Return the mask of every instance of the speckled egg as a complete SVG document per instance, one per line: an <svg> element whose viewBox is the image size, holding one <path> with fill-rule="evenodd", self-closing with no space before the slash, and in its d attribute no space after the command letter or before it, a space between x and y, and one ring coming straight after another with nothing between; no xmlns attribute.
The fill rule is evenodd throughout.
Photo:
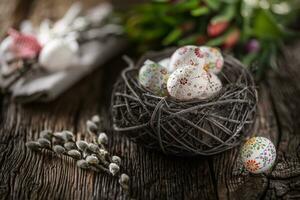
<svg viewBox="0 0 300 200"><path fill-rule="evenodd" d="M168 69L169 68L170 58L168 57L169 58L165 58L159 61L158 64L159 64Z"/></svg>
<svg viewBox="0 0 300 200"><path fill-rule="evenodd" d="M201 54L200 49L199 47L190 45L186 45L188 46L184 46L176 50L172 55L170 59L169 67L168 68L170 72L174 72L176 70L180 68L188 65L200 67L202 68L204 65L205 60L203 54Z"/></svg>
<svg viewBox="0 0 300 200"><path fill-rule="evenodd" d="M215 74L211 73L207 73L209 74L208 79L208 83L205 89L197 98L200 99L206 99L211 97L215 95L220 91L222 87L222 83L218 77Z"/></svg>
<svg viewBox="0 0 300 200"><path fill-rule="evenodd" d="M152 61L148 61L143 65L139 71L138 79L139 79L140 84L146 88L151 91L156 95L161 96L165 96L168 94L167 89L167 81L169 77L169 74L166 68Z"/></svg>
<svg viewBox="0 0 300 200"><path fill-rule="evenodd" d="M253 137L246 141L246 143L242 146L241 153L241 160L244 166L249 172L254 173L256 174L265 172L271 169L275 161L276 157L276 150L272 142L268 139L264 137Z"/></svg>
<svg viewBox="0 0 300 200"><path fill-rule="evenodd" d="M170 95L171 96L178 100L182 100L184 101L194 99L205 99L216 93L211 89L220 84L214 82L219 79L208 72L196 66L189 65L184 67L183 67L176 70L171 74L167 83L167 88ZM213 87L209 86L213 83ZM218 91L217 88L213 90Z"/></svg>
<svg viewBox="0 0 300 200"><path fill-rule="evenodd" d="M198 54L203 56L205 59L205 61L204 68L209 71L213 73L218 73L221 71L224 64L224 59L221 53L217 48L205 46L201 46L200 45Z"/></svg>

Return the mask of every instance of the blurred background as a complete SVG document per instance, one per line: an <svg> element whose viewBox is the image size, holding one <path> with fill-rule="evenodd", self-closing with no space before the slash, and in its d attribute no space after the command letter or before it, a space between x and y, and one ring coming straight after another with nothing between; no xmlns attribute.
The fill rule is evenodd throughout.
<svg viewBox="0 0 300 200"><path fill-rule="evenodd" d="M150 3L144 4L130 11L126 23L126 30L130 39L138 44L139 51L144 51L150 48L157 49L172 45L176 45L180 46L190 44L217 46L222 49L224 53L230 53L241 60L247 66L253 66L252 69L257 78L262 78L267 69L277 69L276 59L280 53L280 49L284 44L294 40L300 35L298 31L300 26L299 10L300 2L295 0L198 0L180 1L157 0Z"/></svg>
<svg viewBox="0 0 300 200"><path fill-rule="evenodd" d="M221 48L224 52L233 54L245 64L250 67L258 79L262 78L267 70L277 68L276 58L280 55L280 50L283 45L292 41L299 37L300 18L299 15L300 4L299 0L189 0L185 1L177 0L155 0L149 1L125 0L112 0L111 2L115 8L115 14L122 20L121 24L124 25L125 36L133 47L129 52L138 56L149 50L156 50L171 46L179 46L190 44L217 46ZM23 19L30 19L35 25L47 18L54 21L63 16L66 11L74 1L61 1L57 0L49 1L45 0L41 1L35 0L2 0L0 4L0 22L1 28L0 35L3 37L10 26L17 27ZM85 9L90 8L102 2L98 0L81 1Z"/></svg>

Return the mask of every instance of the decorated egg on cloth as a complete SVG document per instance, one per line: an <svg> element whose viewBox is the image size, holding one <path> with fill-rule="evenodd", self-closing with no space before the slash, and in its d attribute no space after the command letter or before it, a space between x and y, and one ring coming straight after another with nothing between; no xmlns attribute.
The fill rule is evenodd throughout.
<svg viewBox="0 0 300 200"><path fill-rule="evenodd" d="M159 96L165 96L168 94L167 89L167 81L169 77L169 74L166 68L152 61L146 61L139 71L138 79L139 79L140 84L151 91L155 94Z"/></svg>
<svg viewBox="0 0 300 200"><path fill-rule="evenodd" d="M205 46L201 46L200 48L199 46L199 50L198 54L203 56L205 58L205 62L204 67L205 69L213 73L218 73L221 71L224 64L224 59L221 53L217 48Z"/></svg>
<svg viewBox="0 0 300 200"><path fill-rule="evenodd" d="M170 95L171 96L179 100L203 99L208 98L213 95L220 90L221 83L217 76L208 72L203 69L196 66L189 65L178 69L171 74L167 83L167 88Z"/></svg>
<svg viewBox="0 0 300 200"><path fill-rule="evenodd" d="M242 146L241 153L241 160L244 166L249 172L257 174L258 173L262 173L268 171L273 165L275 161L276 157L276 150L272 142L268 139L264 137L253 137L246 141L246 143Z"/></svg>
<svg viewBox="0 0 300 200"><path fill-rule="evenodd" d="M78 46L77 46L75 41L70 41L63 39L53 39L46 43L42 50L41 50L39 58L39 62L43 68L44 68L49 71L56 71L63 70L70 67L75 65L76 61L78 58L77 51L78 53Z"/></svg>
<svg viewBox="0 0 300 200"><path fill-rule="evenodd" d="M188 46L184 46L176 50L172 55L170 59L169 67L169 71L172 72L180 68L188 65L195 66L201 68L204 66L205 58L204 60L204 55L201 54L200 49L199 47L190 45L186 45Z"/></svg>

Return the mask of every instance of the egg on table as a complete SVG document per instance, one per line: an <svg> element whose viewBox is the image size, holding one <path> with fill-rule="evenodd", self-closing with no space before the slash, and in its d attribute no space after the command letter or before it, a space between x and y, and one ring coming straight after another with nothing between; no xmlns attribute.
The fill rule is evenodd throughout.
<svg viewBox="0 0 300 200"><path fill-rule="evenodd" d="M180 68L188 65L202 67L204 66L205 58L204 60L204 55L198 52L200 52L200 48L196 46L188 45L186 46L184 46L176 50L172 55L170 59L169 66L169 71L172 72Z"/></svg>
<svg viewBox="0 0 300 200"><path fill-rule="evenodd" d="M215 94L220 90L222 85L220 81L217 76L206 71L199 66L187 65L187 66L180 68L176 70L171 74L167 83L167 88L170 95L171 96L178 100L182 100L184 101L194 99L205 99L210 97Z"/></svg>
<svg viewBox="0 0 300 200"><path fill-rule="evenodd" d="M213 73L218 73L221 71L224 64L224 59L221 53L217 48L205 46L200 46L199 49L199 54L203 55L204 59L205 57L205 61L204 68Z"/></svg>
<svg viewBox="0 0 300 200"><path fill-rule="evenodd" d="M253 137L246 141L246 143L242 146L241 151L241 160L244 166L249 172L257 174L260 173L266 172L271 169L275 161L276 157L276 151L275 147L272 142L268 139L264 137Z"/></svg>
<svg viewBox="0 0 300 200"><path fill-rule="evenodd" d="M142 67L140 68L138 78L141 85L146 88L152 92L156 95L161 96L167 96L168 93L167 88L167 81L169 77L169 74L167 69L159 64L152 61L146 61Z"/></svg>

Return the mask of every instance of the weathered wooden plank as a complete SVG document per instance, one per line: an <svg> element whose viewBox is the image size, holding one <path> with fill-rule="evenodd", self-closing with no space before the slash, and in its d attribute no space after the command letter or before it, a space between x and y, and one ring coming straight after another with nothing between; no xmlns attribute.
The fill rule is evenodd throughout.
<svg viewBox="0 0 300 200"><path fill-rule="evenodd" d="M103 174L98 174L77 169L74 162L68 158L62 157L56 157L52 154L41 155L30 151L25 148L25 141L33 139L37 139L39 131L45 128L56 130L69 129L74 131L79 138L85 138L85 120L99 109L103 103L101 92L102 82L99 76L104 73L98 72L77 85L73 89L51 104L28 105L22 106L10 103L8 98L4 99L2 116L3 120L0 127L3 136L0 140L3 145L0 157L2 162L0 180L2 190L0 196L4 199L62 199L116 199L120 198L127 199L127 194L121 191L116 179ZM120 155L124 161L124 167L132 179L131 191L130 196L139 199L180 199L184 197L197 200L199 196L214 200L215 194L210 175L210 169L206 160L201 159L185 160L167 157L157 153L148 151L141 147L128 141L124 136L117 135L109 134L112 139L110 145L112 152Z"/></svg>
<svg viewBox="0 0 300 200"><path fill-rule="evenodd" d="M33 0L2 0L0 3L0 28L1 26L0 33L0 38L1 38L6 35L8 28L13 27L18 27L18 25L22 20L28 16L30 11Z"/></svg>
<svg viewBox="0 0 300 200"><path fill-rule="evenodd" d="M71 159L64 157L57 157L51 153L43 155L32 152L25 148L26 141L38 138L39 131L45 128L56 130L68 129L73 131L78 138L88 138L85 133L85 120L96 113L102 112L106 119L106 128L110 128L108 110L111 87L118 73L125 64L119 59L106 65L105 69L101 69L86 78L57 100L49 104L34 104L23 106L12 103L8 97L0 98L0 199L155 199L252 199L299 198L300 182L299 175L300 171L299 152L300 136L298 132L300 124L299 117L299 109L300 85L297 80L300 75L300 64L297 54L300 49L300 44L296 44L287 50L279 73L268 75L267 84L263 83L260 88L259 114L257 120L257 125L252 134L267 136L277 145L279 153L278 162L270 175L240 175L236 173L239 167L236 162L238 154L238 148L229 151L209 158L196 158L184 159L168 157L156 152L149 151L131 142L124 136L108 131L110 139L109 147L113 154L121 155L123 162L123 168L131 177L131 185L129 194L122 191L119 186L116 179L104 174L85 171L77 168ZM53 1L35 1L31 10L30 19L37 23L44 17L48 17L52 19L62 16L73 0L63 1L55 0ZM7 11L1 11L0 15L7 16L21 8L19 2L28 2L14 0L4 2L7 6ZM7 26L5 20L0 21L1 27L8 27L26 16L25 12L13 20L9 18ZM91 0L83 5L92 6L96 1Z"/></svg>
<svg viewBox="0 0 300 200"><path fill-rule="evenodd" d="M239 157L239 151L240 147L236 148L222 154L214 156L212 159L212 164L214 167L214 171L216 175L217 183L218 195L219 199L258 199L262 198L264 194L268 187L268 179L263 175L241 174L241 166L238 161ZM276 123L275 115L273 111L270 99L268 94L267 89L262 83L259 90L259 97L258 112L256 121L254 129L251 136L263 136L271 139L275 144L278 136L278 129Z"/></svg>
<svg viewBox="0 0 300 200"><path fill-rule="evenodd" d="M278 154L277 163L269 178L270 178L270 186L265 197L269 198L298 199L300 198L300 161L299 152L300 136L299 132L300 128L300 115L299 110L300 106L300 86L299 82L300 70L300 60L299 58L300 42L297 42L293 45L289 45L289 47L284 49L284 58L279 61L280 68L278 72L270 74L268 81L270 88L272 100L277 116L280 132L278 148Z"/></svg>

